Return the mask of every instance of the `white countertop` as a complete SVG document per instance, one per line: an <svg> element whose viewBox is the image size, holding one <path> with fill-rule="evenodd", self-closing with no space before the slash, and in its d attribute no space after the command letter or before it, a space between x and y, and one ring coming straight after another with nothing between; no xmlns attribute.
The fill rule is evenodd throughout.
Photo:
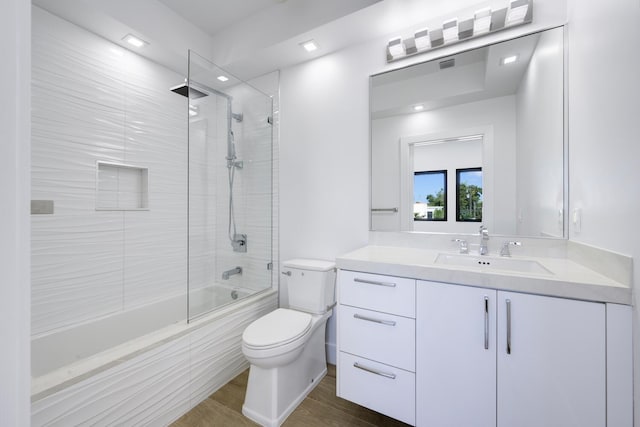
<svg viewBox="0 0 640 427"><path fill-rule="evenodd" d="M496 289L601 302L631 305L631 287L603 275L567 258L525 257L513 256L511 259L534 260L551 272L551 274L541 274L514 272L478 266L455 266L436 263L436 259L439 254L457 254L457 252L394 246L374 246L370 245L338 257L336 261L337 267L341 269L412 278L423 280L451 283Z"/></svg>

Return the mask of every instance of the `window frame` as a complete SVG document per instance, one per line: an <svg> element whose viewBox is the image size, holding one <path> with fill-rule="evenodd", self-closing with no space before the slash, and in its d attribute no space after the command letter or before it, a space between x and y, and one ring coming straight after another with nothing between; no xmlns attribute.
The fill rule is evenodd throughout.
<svg viewBox="0 0 640 427"><path fill-rule="evenodd" d="M455 194L456 214L456 222L483 222L483 216L484 200L482 200L483 205L481 211L480 210L481 216L479 219L461 219L460 212L460 174L466 172L482 172L482 194L484 197L484 175L482 167L474 167L470 168L456 168L456 190Z"/></svg>
<svg viewBox="0 0 640 427"><path fill-rule="evenodd" d="M414 171L414 187L415 185L415 179L417 175L434 175L439 174L443 175L443 179L444 183L443 188L443 198L444 202L443 209L444 214L443 218L417 218L414 216L413 221L438 222L446 222L448 219L448 172L445 168L444 170L418 171ZM414 205L415 203L415 196L414 198Z"/></svg>

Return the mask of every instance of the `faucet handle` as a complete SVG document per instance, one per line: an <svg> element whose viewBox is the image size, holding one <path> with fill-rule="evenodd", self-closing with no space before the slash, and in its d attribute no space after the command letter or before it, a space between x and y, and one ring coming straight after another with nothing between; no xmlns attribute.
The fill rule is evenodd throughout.
<svg viewBox="0 0 640 427"><path fill-rule="evenodd" d="M520 246L523 244L519 241L505 241L502 246L502 247L500 251L500 256L506 257L510 257L511 255L510 250L510 246Z"/></svg>
<svg viewBox="0 0 640 427"><path fill-rule="evenodd" d="M455 238L457 239L452 239L452 242L458 242L459 244L459 253L462 254L468 254L469 252L468 242L464 239L463 239Z"/></svg>

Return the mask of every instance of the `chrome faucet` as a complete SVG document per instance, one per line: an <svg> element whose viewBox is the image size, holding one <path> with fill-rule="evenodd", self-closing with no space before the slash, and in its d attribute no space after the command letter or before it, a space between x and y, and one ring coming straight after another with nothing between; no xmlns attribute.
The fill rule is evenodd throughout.
<svg viewBox="0 0 640 427"><path fill-rule="evenodd" d="M481 225L479 229L480 240L479 253L481 255L487 255L489 252L488 248L487 243L489 239L488 229L485 226Z"/></svg>
<svg viewBox="0 0 640 427"><path fill-rule="evenodd" d="M462 254L467 254L469 253L469 249L468 244L466 240L457 238L458 239L452 239L453 242L457 242L459 245L459 253Z"/></svg>
<svg viewBox="0 0 640 427"><path fill-rule="evenodd" d="M505 241L502 246L501 250L500 251L500 256L505 257L510 257L511 255L510 250L510 246L521 246L522 244L521 242L517 241Z"/></svg>
<svg viewBox="0 0 640 427"><path fill-rule="evenodd" d="M224 271L222 274L222 278L223 280L227 280L231 277L230 276L237 274L242 274L242 267L238 266L230 270Z"/></svg>

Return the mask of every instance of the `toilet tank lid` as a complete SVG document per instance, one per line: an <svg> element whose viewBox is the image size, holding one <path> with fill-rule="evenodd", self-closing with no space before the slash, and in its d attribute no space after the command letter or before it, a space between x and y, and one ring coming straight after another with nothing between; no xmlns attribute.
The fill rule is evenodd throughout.
<svg viewBox="0 0 640 427"><path fill-rule="evenodd" d="M305 270L318 271L329 271L335 269L336 265L335 262L323 260L307 259L294 259L283 262L283 266L287 268L292 268Z"/></svg>

